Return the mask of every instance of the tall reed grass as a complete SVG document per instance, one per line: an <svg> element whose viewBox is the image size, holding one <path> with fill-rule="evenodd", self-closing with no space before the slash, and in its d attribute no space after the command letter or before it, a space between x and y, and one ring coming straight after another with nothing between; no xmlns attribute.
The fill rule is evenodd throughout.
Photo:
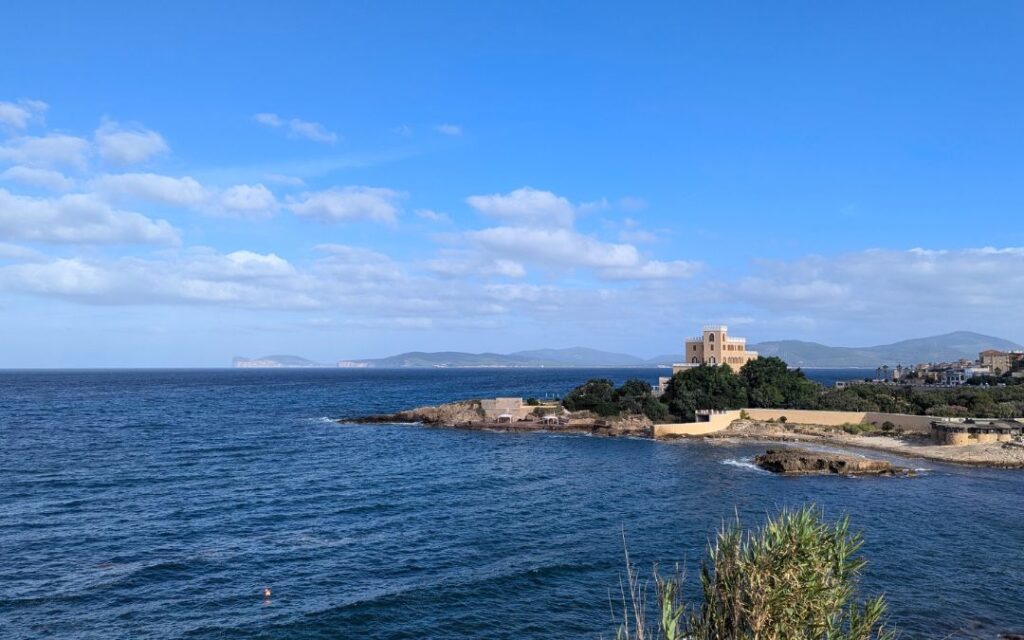
<svg viewBox="0 0 1024 640"><path fill-rule="evenodd" d="M642 577L626 552L626 573L620 586L621 614L615 640L891 640L896 635L884 626L885 601L881 595L858 602L858 582L867 561L857 555L863 544L860 534L851 533L847 517L833 524L826 523L820 510L813 505L794 510L785 509L753 531L743 531L738 519L722 528L708 548L708 557L702 564L699 576L703 600L688 605L681 596L685 578L678 570L667 578L655 571L650 579ZM647 601L652 583L654 603Z"/></svg>

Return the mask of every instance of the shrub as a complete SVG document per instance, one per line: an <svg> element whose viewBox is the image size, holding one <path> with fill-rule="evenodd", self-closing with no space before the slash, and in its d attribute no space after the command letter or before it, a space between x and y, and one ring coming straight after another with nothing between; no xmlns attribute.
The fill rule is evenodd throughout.
<svg viewBox="0 0 1024 640"><path fill-rule="evenodd" d="M841 428L847 433L855 435L859 435L873 431L874 427L871 425L860 423L859 424L853 423L845 423Z"/></svg>
<svg viewBox="0 0 1024 640"><path fill-rule="evenodd" d="M750 416L748 412L745 409L740 411L740 419L743 420L750 420Z"/></svg>
<svg viewBox="0 0 1024 640"><path fill-rule="evenodd" d="M780 423L785 424L787 423L787 417L783 415L784 416L780 416L779 421Z"/></svg>
<svg viewBox="0 0 1024 640"><path fill-rule="evenodd" d="M526 404L529 406L538 406L540 405L540 401L536 398L535 397L531 397L526 399Z"/></svg>
<svg viewBox="0 0 1024 640"><path fill-rule="evenodd" d="M683 577L661 578L655 571L656 606L659 614L656 625L648 625L645 616L645 590L626 553L629 602L623 595L623 620L616 636L618 640L664 639L723 640L788 640L794 638L841 640L891 640L895 635L882 625L886 606L882 595L857 603L857 582L867 561L856 555L862 544L860 535L850 533L847 517L832 525L824 522L820 511L812 505L795 511L785 510L754 531L744 533L738 521L720 531L699 574L703 601L689 610L681 600Z"/></svg>
<svg viewBox="0 0 1024 640"><path fill-rule="evenodd" d="M892 432L895 428L895 424L890 421L884 421L882 425L882 432Z"/></svg>

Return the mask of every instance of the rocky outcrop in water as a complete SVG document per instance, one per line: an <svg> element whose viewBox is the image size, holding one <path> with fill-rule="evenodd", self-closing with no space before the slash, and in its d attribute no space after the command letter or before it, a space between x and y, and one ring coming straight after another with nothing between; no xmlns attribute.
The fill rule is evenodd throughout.
<svg viewBox="0 0 1024 640"><path fill-rule="evenodd" d="M907 474L908 470L893 466L890 461L869 459L859 456L839 453L817 452L800 449L772 449L763 454L755 457L753 462L763 469L776 473L793 475L814 474L863 475L898 475Z"/></svg>
<svg viewBox="0 0 1024 640"><path fill-rule="evenodd" d="M647 437L651 435L652 422L644 415L626 415L608 418L599 418L586 411L557 413L555 422L544 421L541 415L530 414L507 421L488 418L480 400L468 400L433 406L427 406L406 410L391 414L381 414L340 419L340 423L378 424L385 423L418 423L434 426L481 430L517 432L534 431L558 431L606 436L632 436Z"/></svg>
<svg viewBox="0 0 1024 640"><path fill-rule="evenodd" d="M483 421L484 413L479 400L468 400L433 406L427 406L406 410L391 414L380 414L342 419L338 422L347 423L419 423L434 425L452 426Z"/></svg>

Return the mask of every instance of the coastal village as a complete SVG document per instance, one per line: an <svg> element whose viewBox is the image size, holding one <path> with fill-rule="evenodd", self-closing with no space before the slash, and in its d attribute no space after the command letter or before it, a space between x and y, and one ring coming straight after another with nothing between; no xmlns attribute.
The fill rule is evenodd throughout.
<svg viewBox="0 0 1024 640"><path fill-rule="evenodd" d="M346 419L341 422L405 422L471 429L513 432L542 431L565 431L611 436L649 437L658 439L699 438L713 441L758 440L810 443L870 449L937 460L996 467L1024 467L1024 421L1006 418L955 418L874 411L850 411L752 407L733 409L697 409L694 421L653 420L636 410L603 417L588 410L573 410L566 399L541 401L533 398L501 397L464 401L414 409L392 414ZM731 336L726 325L706 325L701 335L685 341L682 361L673 365L671 377L660 377L656 386L646 386L646 394L654 399L663 397L675 377L697 369L726 365L737 371L761 356L747 349L745 338ZM987 350L980 353L977 362L923 365L913 368L880 368L878 372L895 375L850 384L878 384L949 385L948 371L958 371L967 378L952 384L962 384L973 376L1020 373L1024 353Z"/></svg>
<svg viewBox="0 0 1024 640"><path fill-rule="evenodd" d="M1024 350L1005 351L989 349L979 353L978 359L973 361L965 359L949 363L922 363L911 366L896 365L894 368L884 364L878 368L874 379L868 382L885 383L895 383L907 385L960 386L975 378L986 377L998 377L1008 373L1014 378L1024 378ZM856 384L849 381L842 384Z"/></svg>

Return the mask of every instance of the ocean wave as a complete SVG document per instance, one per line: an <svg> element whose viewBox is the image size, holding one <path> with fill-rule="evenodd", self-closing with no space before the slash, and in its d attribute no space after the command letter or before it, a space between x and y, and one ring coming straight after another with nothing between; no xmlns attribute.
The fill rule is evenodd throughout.
<svg viewBox="0 0 1024 640"><path fill-rule="evenodd" d="M764 474L770 474L770 472L760 468L749 459L737 459L729 458L721 461L721 464L737 467L748 470L752 470Z"/></svg>

